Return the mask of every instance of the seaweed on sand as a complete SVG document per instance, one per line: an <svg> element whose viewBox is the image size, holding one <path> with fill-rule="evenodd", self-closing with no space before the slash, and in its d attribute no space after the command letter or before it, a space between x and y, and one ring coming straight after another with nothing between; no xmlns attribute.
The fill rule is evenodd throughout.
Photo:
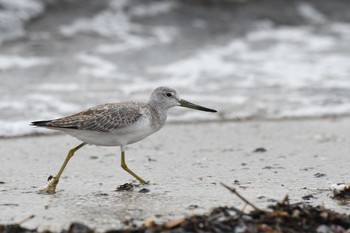
<svg viewBox="0 0 350 233"><path fill-rule="evenodd" d="M302 203L289 204L288 195L281 202L270 205L267 209L263 210L257 207L246 199L234 189L222 184L222 185L233 193L247 205L251 206L253 210L247 213L234 207L218 207L213 209L210 213L202 215L195 215L185 218L175 219L162 224L157 224L153 221L138 227L123 229L118 229L106 231L106 233L155 233L159 232L174 233L203 232L225 233L230 232L253 233L310 233L314 232L341 233L349 232L350 228L350 215L337 213L321 206L313 206ZM0 225L0 233L29 233L38 231L23 228L18 224ZM87 226L77 223L73 223L68 230L63 230L64 233L91 233L96 232Z"/></svg>

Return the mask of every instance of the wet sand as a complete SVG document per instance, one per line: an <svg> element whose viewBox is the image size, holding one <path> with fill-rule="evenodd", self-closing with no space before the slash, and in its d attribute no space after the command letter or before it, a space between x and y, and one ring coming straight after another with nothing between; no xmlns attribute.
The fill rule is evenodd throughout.
<svg viewBox="0 0 350 233"><path fill-rule="evenodd" d="M322 205L340 212L349 212L349 205L341 205L331 198L330 184L349 181L348 165L350 160L350 129L349 118L337 119L282 121L256 121L246 122L167 125L159 132L141 142L129 146L126 154L128 166L145 179L150 181L149 185L138 187L129 192L115 192L117 186L133 181L132 177L120 168L119 148L88 146L82 148L70 162L60 181L56 195L43 195L36 192L40 186L45 185L47 177L55 174L63 161L68 150L80 142L69 136L61 135L4 139L0 140L1 161L0 178L0 223L17 222L33 213L36 217L22 226L43 229L59 230L75 220L100 230L124 227L123 220L133 218L135 223L141 223L147 218L153 218L157 223L180 216L206 212L212 207L225 205L243 207L243 203L221 186L220 181L236 188L241 194L260 207L264 207L275 200L280 200L288 193L291 202L308 202L314 205ZM138 191L145 187L151 191L145 194ZM265 148L267 152L261 152L253 152L258 148ZM309 194L313 195L307 200L301 198Z"/></svg>

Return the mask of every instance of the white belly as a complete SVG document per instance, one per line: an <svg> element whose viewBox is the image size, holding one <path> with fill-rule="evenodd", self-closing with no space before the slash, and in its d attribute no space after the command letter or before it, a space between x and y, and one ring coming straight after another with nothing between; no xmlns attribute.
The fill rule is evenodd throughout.
<svg viewBox="0 0 350 233"><path fill-rule="evenodd" d="M66 133L88 144L104 146L118 146L130 144L134 143L141 140L157 131L159 129L152 129L147 118L140 119L134 124L128 126L121 129L116 130L109 132L102 132L85 130L65 129L61 129Z"/></svg>

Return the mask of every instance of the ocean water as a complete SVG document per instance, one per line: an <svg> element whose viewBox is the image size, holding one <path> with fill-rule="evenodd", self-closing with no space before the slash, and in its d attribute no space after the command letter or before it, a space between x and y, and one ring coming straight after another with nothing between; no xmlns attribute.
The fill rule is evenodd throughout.
<svg viewBox="0 0 350 233"><path fill-rule="evenodd" d="M206 121L299 118L318 118L328 116L344 116L350 114L350 18L346 16L350 3L335 3L329 8L326 1L321 1L316 5L306 2L281 1L277 12L275 1L260 3L255 1L203 4L195 2L167 1L123 1L119 0L103 1L69 1L62 3L34 0L26 1L0 0L0 138L49 132L28 126L31 121L62 117L101 103L125 100L147 100L152 90L159 86L169 86L178 90L184 99L219 110L218 115L177 108L169 111L169 121ZM324 9L336 9L336 13Z"/></svg>

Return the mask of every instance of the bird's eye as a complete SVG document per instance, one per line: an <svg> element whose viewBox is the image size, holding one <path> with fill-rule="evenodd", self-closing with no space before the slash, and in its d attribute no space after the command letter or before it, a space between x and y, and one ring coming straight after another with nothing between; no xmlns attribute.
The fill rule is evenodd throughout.
<svg viewBox="0 0 350 233"><path fill-rule="evenodd" d="M166 93L167 98L168 97L171 97L173 95L170 93Z"/></svg>

